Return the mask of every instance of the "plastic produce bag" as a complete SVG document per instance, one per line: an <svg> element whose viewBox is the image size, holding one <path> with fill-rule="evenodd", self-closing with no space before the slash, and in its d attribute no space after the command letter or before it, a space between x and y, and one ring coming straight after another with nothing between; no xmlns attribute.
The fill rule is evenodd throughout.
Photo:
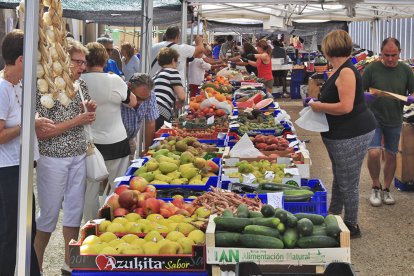
<svg viewBox="0 0 414 276"><path fill-rule="evenodd" d="M299 112L300 116L301 117L294 122L300 127L304 129L309 131L320 132L325 132L329 131L329 126L326 117L325 113L315 112L308 106L303 109Z"/></svg>
<svg viewBox="0 0 414 276"><path fill-rule="evenodd" d="M249 158L253 158L264 155L258 150L258 148L257 150L247 134L244 134L240 140L236 143L229 153L230 157Z"/></svg>

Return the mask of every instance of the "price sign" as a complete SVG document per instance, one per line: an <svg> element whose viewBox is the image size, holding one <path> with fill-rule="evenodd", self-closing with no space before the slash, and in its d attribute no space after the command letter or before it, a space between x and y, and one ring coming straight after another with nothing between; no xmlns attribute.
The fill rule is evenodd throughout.
<svg viewBox="0 0 414 276"><path fill-rule="evenodd" d="M214 116L212 116L208 118L207 121L207 125L208 125L214 124Z"/></svg>
<svg viewBox="0 0 414 276"><path fill-rule="evenodd" d="M283 208L283 192L279 192L275 193L267 193L267 203L275 208Z"/></svg>
<svg viewBox="0 0 414 276"><path fill-rule="evenodd" d="M165 121L164 122L164 126L166 126L168 128L172 128L172 123Z"/></svg>
<svg viewBox="0 0 414 276"><path fill-rule="evenodd" d="M115 178L114 182L129 181L132 176L121 176L116 178Z"/></svg>

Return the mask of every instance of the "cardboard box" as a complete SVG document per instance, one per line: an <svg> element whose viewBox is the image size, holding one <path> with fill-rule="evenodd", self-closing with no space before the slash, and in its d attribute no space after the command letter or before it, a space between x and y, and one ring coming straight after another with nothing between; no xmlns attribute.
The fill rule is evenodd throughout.
<svg viewBox="0 0 414 276"><path fill-rule="evenodd" d="M396 169L395 176L399 181L404 182L414 181L414 172L413 168L414 164L414 126L407 123L403 123L400 139L399 146L399 151L397 155L397 165Z"/></svg>
<svg viewBox="0 0 414 276"><path fill-rule="evenodd" d="M318 97L320 93L320 89L324 82L323 80L319 79L309 79L308 84L308 96L314 98L318 98Z"/></svg>
<svg viewBox="0 0 414 276"><path fill-rule="evenodd" d="M209 223L206 234L207 258L207 264L235 264L238 262L254 262L261 265L316 265L326 265L332 262L342 262L351 263L350 246L350 235L349 231L339 216L336 216L339 226L342 231L340 234L340 247L334 248L320 248L298 249L271 249L249 248L233 248L215 247L215 229L214 216L210 216Z"/></svg>
<svg viewBox="0 0 414 276"><path fill-rule="evenodd" d="M399 151L403 154L408 154L413 155L414 153L414 125L406 123L403 123L401 133L399 145Z"/></svg>

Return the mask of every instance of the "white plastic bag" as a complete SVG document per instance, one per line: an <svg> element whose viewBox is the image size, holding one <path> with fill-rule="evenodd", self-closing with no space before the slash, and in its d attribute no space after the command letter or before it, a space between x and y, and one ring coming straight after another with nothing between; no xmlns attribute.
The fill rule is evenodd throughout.
<svg viewBox="0 0 414 276"><path fill-rule="evenodd" d="M325 132L329 131L329 126L326 117L325 113L315 112L308 106L303 109L299 112L300 116L301 117L294 122L300 127L304 129L309 131L320 132Z"/></svg>
<svg viewBox="0 0 414 276"><path fill-rule="evenodd" d="M86 154L86 165L87 179L93 181L99 182L105 180L108 176L109 175L103 156L93 143L89 142L88 143Z"/></svg>
<svg viewBox="0 0 414 276"><path fill-rule="evenodd" d="M240 140L236 143L229 153L230 157L249 158L255 158L263 155L258 149L257 150L247 134L244 134Z"/></svg>

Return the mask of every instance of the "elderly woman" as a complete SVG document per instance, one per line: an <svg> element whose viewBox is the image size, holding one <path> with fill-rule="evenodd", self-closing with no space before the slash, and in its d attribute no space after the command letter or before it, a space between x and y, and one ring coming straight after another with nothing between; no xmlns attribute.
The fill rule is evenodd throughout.
<svg viewBox="0 0 414 276"><path fill-rule="evenodd" d="M164 123L164 121L172 121L174 107L179 108L183 106L186 96L178 69L178 61L179 55L177 51L168 47L163 47L160 51L157 57L158 63L162 68L154 77L154 89L157 100L158 109L160 115L156 122L156 130L160 129Z"/></svg>
<svg viewBox="0 0 414 276"><path fill-rule="evenodd" d="M69 241L73 239L77 240L83 212L84 197L86 185L86 143L84 129L84 125L92 123L95 119L96 103L90 99L85 81L78 80L86 65L85 56L88 50L79 42L69 38L68 43L68 50L71 60L72 79L76 81L78 90L75 97L71 103L65 107L58 100L51 109L46 108L41 104L39 92L37 98L37 110L39 114L54 121L56 128L52 131L47 132L37 131L39 142L40 157L38 162L37 175L37 184L40 210L37 220L37 232L35 242L35 248L38 256L40 269L42 266L45 249L56 226L61 206L63 206L63 235L65 243L65 261L62 270L69 271L69 252L68 247ZM83 93L87 110L85 110L79 93Z"/></svg>
<svg viewBox="0 0 414 276"><path fill-rule="evenodd" d="M328 121L329 131L321 133L322 139L327 149L332 163L333 177L331 203L329 209L330 214L340 215L344 209L344 221L350 231L351 238L357 237L361 235L357 221L359 201L359 182L362 163L374 134L376 123L374 116L365 103L362 80L361 76L349 59L352 51L352 41L348 33L342 30L334 30L325 36L322 42L322 52L333 67L332 74L321 89L319 101L312 101L306 100L313 111L325 113Z"/></svg>
<svg viewBox="0 0 414 276"><path fill-rule="evenodd" d="M92 135L95 145L103 156L109 173L108 183L111 187L111 193L115 190L114 178L124 175L129 165L129 159L130 149L126 131L121 118L121 103L127 104L130 107L136 107L136 99L135 95L130 93L125 82L117 74L104 73L103 69L109 57L105 48L101 43L93 42L86 45L89 53L86 57L87 63L87 73L83 74L82 78L87 84L91 98L95 100L99 107L96 113L96 120L91 126ZM84 217L85 221L96 218L99 207L99 191L100 187L99 183L88 181L85 198Z"/></svg>
<svg viewBox="0 0 414 276"><path fill-rule="evenodd" d="M134 53L134 48L132 44L128 42L124 42L121 46L122 64L123 72L125 77L125 81L129 81L133 74L138 72L139 70L140 63L139 59Z"/></svg>
<svg viewBox="0 0 414 276"><path fill-rule="evenodd" d="M22 30L15 30L5 35L2 44L2 57L5 63L5 67L0 78L0 186L0 275L14 275L16 263L17 234L18 230L17 227L19 191L20 144L22 103L22 90L21 81L23 73L23 41L24 37ZM55 127L52 120L37 117L35 120L35 126L36 130L41 130L45 132L53 131ZM31 254L31 258L30 275L40 275L38 263L34 248L32 245ZM32 230L32 240L35 236L36 223L34 219L35 209L35 202L33 199L32 215L33 219ZM34 151L34 159L37 160L39 156L37 141L35 138Z"/></svg>

